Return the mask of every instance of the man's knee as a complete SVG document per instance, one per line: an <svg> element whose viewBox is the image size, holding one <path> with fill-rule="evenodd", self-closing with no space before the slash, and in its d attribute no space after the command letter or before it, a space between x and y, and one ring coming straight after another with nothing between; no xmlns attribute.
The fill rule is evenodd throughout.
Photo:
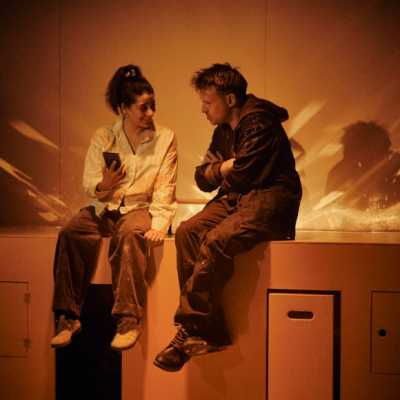
<svg viewBox="0 0 400 400"><path fill-rule="evenodd" d="M213 229L206 234L202 243L199 250L199 255L201 259L206 260L212 263L217 258L224 254L225 247L227 238L223 234L222 236L220 231L216 229Z"/></svg>
<svg viewBox="0 0 400 400"><path fill-rule="evenodd" d="M257 244L261 240L252 230L247 231L239 227L232 227L231 225L230 229L222 229L219 227L208 232L203 243L202 253L212 258L222 257L227 258L231 258L239 254L249 250Z"/></svg>
<svg viewBox="0 0 400 400"><path fill-rule="evenodd" d="M190 219L188 220L181 222L177 229L175 233L175 237L176 241L181 241L179 240L183 239L193 231L195 227L191 221Z"/></svg>
<svg viewBox="0 0 400 400"><path fill-rule="evenodd" d="M234 232L226 231L228 230L219 229L219 227L218 227L209 231L205 236L204 244L208 247L211 248L218 246L218 247L222 245L230 240L230 238L234 236Z"/></svg>

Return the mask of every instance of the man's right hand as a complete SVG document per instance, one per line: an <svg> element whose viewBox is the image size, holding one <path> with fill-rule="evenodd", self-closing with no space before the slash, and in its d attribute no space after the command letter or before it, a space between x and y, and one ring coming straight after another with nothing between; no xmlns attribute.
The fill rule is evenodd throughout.
<svg viewBox="0 0 400 400"><path fill-rule="evenodd" d="M104 167L103 171L103 177L97 186L97 190L101 192L102 191L109 191L119 184L121 180L125 177L126 169L124 165L122 165L117 169L115 169L116 161L113 161L110 168Z"/></svg>
<svg viewBox="0 0 400 400"><path fill-rule="evenodd" d="M223 162L220 167L220 171L223 178L225 178L233 168L233 164L235 160L235 158L231 158Z"/></svg>

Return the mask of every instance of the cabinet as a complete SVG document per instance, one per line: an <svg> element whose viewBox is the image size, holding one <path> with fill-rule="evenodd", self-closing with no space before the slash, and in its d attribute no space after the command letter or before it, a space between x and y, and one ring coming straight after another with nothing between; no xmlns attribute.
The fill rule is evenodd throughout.
<svg viewBox="0 0 400 400"><path fill-rule="evenodd" d="M268 330L267 334L268 348L268 400L334 400L334 294L320 294L268 292Z"/></svg>
<svg viewBox="0 0 400 400"><path fill-rule="evenodd" d="M30 342L29 337L29 322L28 317L30 296L29 291L29 286L27 282L12 282L0 281L0 319L1 323L0 336L0 357L26 357L28 352Z"/></svg>
<svg viewBox="0 0 400 400"><path fill-rule="evenodd" d="M393 292L373 291L371 301L371 339L372 343L371 350L371 358L372 372L380 374L400 374L400 292Z"/></svg>

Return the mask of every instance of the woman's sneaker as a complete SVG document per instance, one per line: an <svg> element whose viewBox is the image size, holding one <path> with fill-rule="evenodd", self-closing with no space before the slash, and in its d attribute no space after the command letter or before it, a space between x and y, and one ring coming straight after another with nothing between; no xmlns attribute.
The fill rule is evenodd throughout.
<svg viewBox="0 0 400 400"><path fill-rule="evenodd" d="M78 333L81 329L81 324L79 320L67 319L65 315L61 315L58 320L56 334L51 340L51 347L56 348L60 348L66 346L71 343L72 337L76 333Z"/></svg>
<svg viewBox="0 0 400 400"><path fill-rule="evenodd" d="M132 348L135 344L139 337L141 333L141 330L137 329L132 329L124 333L116 333L111 343L111 347L113 350L120 351L126 350Z"/></svg>

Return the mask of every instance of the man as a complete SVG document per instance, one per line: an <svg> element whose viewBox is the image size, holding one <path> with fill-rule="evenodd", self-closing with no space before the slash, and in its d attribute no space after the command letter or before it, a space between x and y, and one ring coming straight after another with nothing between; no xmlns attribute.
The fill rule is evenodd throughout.
<svg viewBox="0 0 400 400"><path fill-rule="evenodd" d="M268 240L294 239L295 227L301 195L301 185L288 139L281 125L288 117L287 111L268 101L246 94L247 82L238 70L227 64L216 64L197 72L192 79L192 84L199 94L202 104L202 110L211 124L216 126L209 149L202 164L196 168L195 180L201 190L212 191L218 188L218 193L202 211L180 225L176 232L177 264L181 292L180 303L174 320L180 328L172 341L154 360L155 365L167 371L178 371L193 356L223 349L230 341L225 325L220 303L222 288L233 272L233 257L254 247L257 243Z"/></svg>

